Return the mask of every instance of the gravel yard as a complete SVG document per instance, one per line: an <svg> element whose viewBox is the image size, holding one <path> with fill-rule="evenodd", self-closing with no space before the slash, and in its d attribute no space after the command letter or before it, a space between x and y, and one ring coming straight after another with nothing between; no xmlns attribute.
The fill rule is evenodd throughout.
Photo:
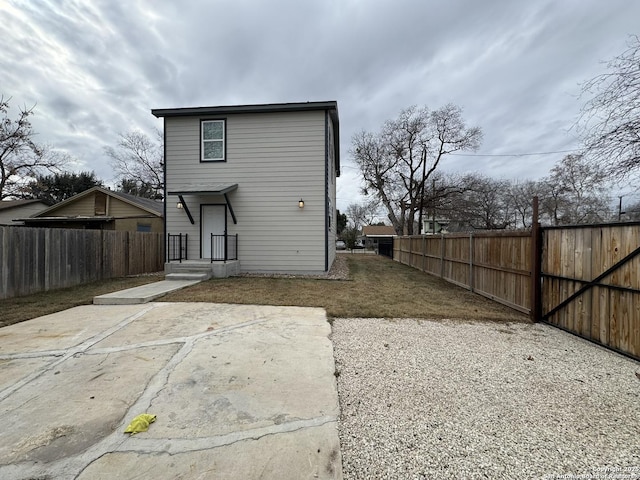
<svg viewBox="0 0 640 480"><path fill-rule="evenodd" d="M339 426L345 479L446 479L611 478L640 479L640 394L639 363L543 324L413 320L357 319L340 318L333 321L333 335L341 413Z"/></svg>

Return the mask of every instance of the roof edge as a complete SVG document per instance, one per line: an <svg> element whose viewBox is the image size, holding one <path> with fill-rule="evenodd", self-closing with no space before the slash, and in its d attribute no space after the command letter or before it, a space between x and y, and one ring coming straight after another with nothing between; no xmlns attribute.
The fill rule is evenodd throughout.
<svg viewBox="0 0 640 480"><path fill-rule="evenodd" d="M134 202L118 194L119 193L103 187L95 186L86 190L55 204L29 218L38 218L45 217L50 213L64 206L87 196L94 192L98 191L141 209L159 217L162 218L162 214L149 208L145 205Z"/></svg>
<svg viewBox="0 0 640 480"><path fill-rule="evenodd" d="M221 106L191 107L160 109L152 109L151 113L158 118L167 117L189 116L200 115L218 115L238 113L267 113L297 111L330 110L337 110L337 101L321 101L317 102L276 103L266 104L235 105Z"/></svg>

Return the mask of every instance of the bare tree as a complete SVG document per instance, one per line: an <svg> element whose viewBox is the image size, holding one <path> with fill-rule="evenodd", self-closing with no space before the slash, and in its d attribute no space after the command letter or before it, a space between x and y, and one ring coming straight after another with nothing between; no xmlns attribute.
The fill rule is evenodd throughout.
<svg viewBox="0 0 640 480"><path fill-rule="evenodd" d="M589 157L604 166L609 174L622 178L640 169L640 38L634 35L629 38L627 50L608 63L608 72L595 77L582 85L582 96L594 95L584 105L578 124L578 131L584 138L586 148L585 152Z"/></svg>
<svg viewBox="0 0 640 480"><path fill-rule="evenodd" d="M540 182L530 180L513 182L510 186L507 194L509 198L509 202L514 216L514 228L530 228L532 224L533 210L533 199L535 195L541 198L544 190L544 185Z"/></svg>
<svg viewBox="0 0 640 480"><path fill-rule="evenodd" d="M345 242L348 249L352 249L356 247L357 240L362 231L362 227L370 224L378 217L379 204L374 200L359 204L354 202L347 207L345 218L346 222L345 228L341 232L341 237Z"/></svg>
<svg viewBox="0 0 640 480"><path fill-rule="evenodd" d="M510 183L505 180L497 180L483 175L471 174L463 177L462 193L455 200L455 206L451 212L450 218L461 224L480 230L490 230L511 228L514 224L514 216L509 199Z"/></svg>
<svg viewBox="0 0 640 480"><path fill-rule="evenodd" d="M378 217L379 204L374 200L363 203L353 203L348 206L346 212L349 226L353 228L358 232L360 232L363 226L371 225Z"/></svg>
<svg viewBox="0 0 640 480"><path fill-rule="evenodd" d="M106 147L105 152L111 159L111 164L121 181L122 189L126 185L130 190L135 183L136 191L147 192L146 196L156 199L162 199L164 188L164 172L163 168L164 158L163 139L161 131L156 131L157 142L155 142L142 132L137 130L133 130L119 135L118 148Z"/></svg>
<svg viewBox="0 0 640 480"><path fill-rule="evenodd" d="M431 176L430 181L426 183L422 204L423 210L421 218L427 217L433 219L449 219L454 216L460 205L461 196L466 190L467 186L465 180L466 177L456 173L450 173L446 174L436 171Z"/></svg>
<svg viewBox="0 0 640 480"><path fill-rule="evenodd" d="M550 175L543 180L541 191L541 212L548 222L555 225L564 224L596 223L606 221L611 218L610 204L606 186L607 174L596 165L589 162L581 155L567 155L551 169Z"/></svg>
<svg viewBox="0 0 640 480"><path fill-rule="evenodd" d="M563 213L569 209L570 201L567 197L565 187L552 181L547 177L541 181L541 190L539 211L541 223L547 225L554 225L569 224L573 222Z"/></svg>
<svg viewBox="0 0 640 480"><path fill-rule="evenodd" d="M47 171L52 172L59 171L60 167L67 161L67 157L51 150L44 146L36 144L33 139L35 133L29 120L29 116L33 115L34 107L30 108L23 107L19 111L16 119L10 119L9 114L9 103L11 99L5 99L3 95L0 99L0 144L0 200L20 194L20 190L28 181Z"/></svg>
<svg viewBox="0 0 640 480"><path fill-rule="evenodd" d="M477 150L482 138L482 133L479 127L466 127L460 107L449 104L435 111L429 111L426 107L419 109L412 107L402 111L396 119L386 121L378 135L363 131L353 136L351 153L359 167L365 181L365 194L372 194L380 201L387 211L389 220L399 234L413 234L416 223L420 224L424 205L427 180L433 175L443 157L452 152L463 150Z"/></svg>
<svg viewBox="0 0 640 480"><path fill-rule="evenodd" d="M640 201L639 201L625 207L623 212L626 219L633 221L640 221ZM622 216L622 211L619 215Z"/></svg>

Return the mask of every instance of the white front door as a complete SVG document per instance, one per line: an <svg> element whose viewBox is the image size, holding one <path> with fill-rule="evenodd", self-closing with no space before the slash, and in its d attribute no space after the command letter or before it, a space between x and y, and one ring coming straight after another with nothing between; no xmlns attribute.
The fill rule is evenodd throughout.
<svg viewBox="0 0 640 480"><path fill-rule="evenodd" d="M226 232L226 205L202 205L201 210L201 223L202 227L201 250L201 258L220 260L224 260L225 256L225 241L224 236ZM214 235L213 240L213 250L212 247L212 234Z"/></svg>

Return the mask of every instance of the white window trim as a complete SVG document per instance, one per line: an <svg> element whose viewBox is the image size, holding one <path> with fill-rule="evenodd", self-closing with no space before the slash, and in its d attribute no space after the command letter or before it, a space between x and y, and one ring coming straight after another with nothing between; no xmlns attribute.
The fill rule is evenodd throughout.
<svg viewBox="0 0 640 480"><path fill-rule="evenodd" d="M201 120L201 126L200 137L201 143L200 147L201 153L201 162L213 162L226 161L226 121L223 119L213 119L209 120ZM215 123L222 123L222 139L208 140L204 140L204 127L205 123ZM222 157L218 158L205 158L205 149L204 147L206 142L222 142Z"/></svg>

